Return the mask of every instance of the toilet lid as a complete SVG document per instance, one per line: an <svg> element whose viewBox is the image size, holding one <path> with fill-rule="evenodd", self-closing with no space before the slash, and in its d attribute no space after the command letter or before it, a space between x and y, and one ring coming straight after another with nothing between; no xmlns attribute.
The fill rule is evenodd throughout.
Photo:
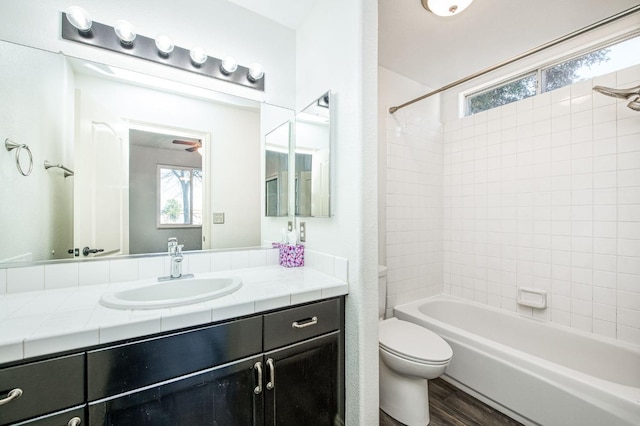
<svg viewBox="0 0 640 426"><path fill-rule="evenodd" d="M444 363L450 360L453 355L453 351L446 341L433 332L425 328L415 324L395 318L391 318L379 323L379 343L384 349L401 357L413 360L419 362L440 363Z"/></svg>

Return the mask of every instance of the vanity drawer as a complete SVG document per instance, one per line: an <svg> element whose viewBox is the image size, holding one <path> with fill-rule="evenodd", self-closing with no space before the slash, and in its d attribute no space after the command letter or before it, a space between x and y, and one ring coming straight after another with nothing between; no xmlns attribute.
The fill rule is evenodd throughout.
<svg viewBox="0 0 640 426"><path fill-rule="evenodd" d="M330 332L340 328L340 299L333 299L325 301L289 309L264 315L264 350L266 351L291 344Z"/></svg>
<svg viewBox="0 0 640 426"><path fill-rule="evenodd" d="M85 375L84 377L85 359L84 353L68 356L11 367L0 370L0 399L7 398L8 393L14 389L21 389L23 395L0 406L0 425L10 424L20 420L28 419L84 403L85 396L84 389Z"/></svg>
<svg viewBox="0 0 640 426"><path fill-rule="evenodd" d="M262 318L258 316L203 328L110 347L93 351L87 352L87 386L88 400L92 401L156 383L262 352Z"/></svg>

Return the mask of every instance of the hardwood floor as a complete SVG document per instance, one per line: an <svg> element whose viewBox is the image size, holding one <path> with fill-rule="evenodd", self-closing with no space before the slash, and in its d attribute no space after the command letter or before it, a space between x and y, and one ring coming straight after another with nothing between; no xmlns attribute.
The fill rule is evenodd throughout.
<svg viewBox="0 0 640 426"><path fill-rule="evenodd" d="M463 392L440 378L429 381L430 416L431 420L428 426L522 426L521 424L473 397ZM401 426L402 424L380 410L380 426Z"/></svg>

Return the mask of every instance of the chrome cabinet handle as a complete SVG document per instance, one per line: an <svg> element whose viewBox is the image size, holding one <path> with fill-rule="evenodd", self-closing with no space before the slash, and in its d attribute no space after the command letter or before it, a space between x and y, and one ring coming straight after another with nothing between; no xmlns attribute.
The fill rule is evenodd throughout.
<svg viewBox="0 0 640 426"><path fill-rule="evenodd" d="M267 382L266 387L269 390L273 390L275 387L275 364L273 359L269 358L266 362L267 365L269 369L270 381Z"/></svg>
<svg viewBox="0 0 640 426"><path fill-rule="evenodd" d="M315 316L310 319L310 320L303 322L298 321L294 321L292 324L292 328L299 328L297 329L308 327L314 325L318 323L318 318Z"/></svg>
<svg viewBox="0 0 640 426"><path fill-rule="evenodd" d="M8 403L21 397L23 393L23 392L20 388L16 388L8 392L7 397L3 399L0 399L0 405L3 405Z"/></svg>
<svg viewBox="0 0 640 426"><path fill-rule="evenodd" d="M254 369L257 370L257 385L254 389L254 394L260 394L262 391L262 383L263 377L262 370L262 366L261 362L256 362L254 365Z"/></svg>
<svg viewBox="0 0 640 426"><path fill-rule="evenodd" d="M67 424L67 426L77 426L81 424L81 419L78 417L73 417Z"/></svg>

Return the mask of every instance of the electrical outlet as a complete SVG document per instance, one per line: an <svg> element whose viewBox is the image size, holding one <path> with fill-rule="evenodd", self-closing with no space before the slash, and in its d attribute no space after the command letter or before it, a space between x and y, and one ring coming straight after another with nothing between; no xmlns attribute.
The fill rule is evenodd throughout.
<svg viewBox="0 0 640 426"><path fill-rule="evenodd" d="M293 223L292 221L288 221L288 228L287 226L288 232L291 232L293 229Z"/></svg>
<svg viewBox="0 0 640 426"><path fill-rule="evenodd" d="M300 242L306 242L306 222L300 222L299 225L299 236Z"/></svg>
<svg viewBox="0 0 640 426"><path fill-rule="evenodd" d="M225 214L223 213L213 213L213 224L224 224L225 222Z"/></svg>

